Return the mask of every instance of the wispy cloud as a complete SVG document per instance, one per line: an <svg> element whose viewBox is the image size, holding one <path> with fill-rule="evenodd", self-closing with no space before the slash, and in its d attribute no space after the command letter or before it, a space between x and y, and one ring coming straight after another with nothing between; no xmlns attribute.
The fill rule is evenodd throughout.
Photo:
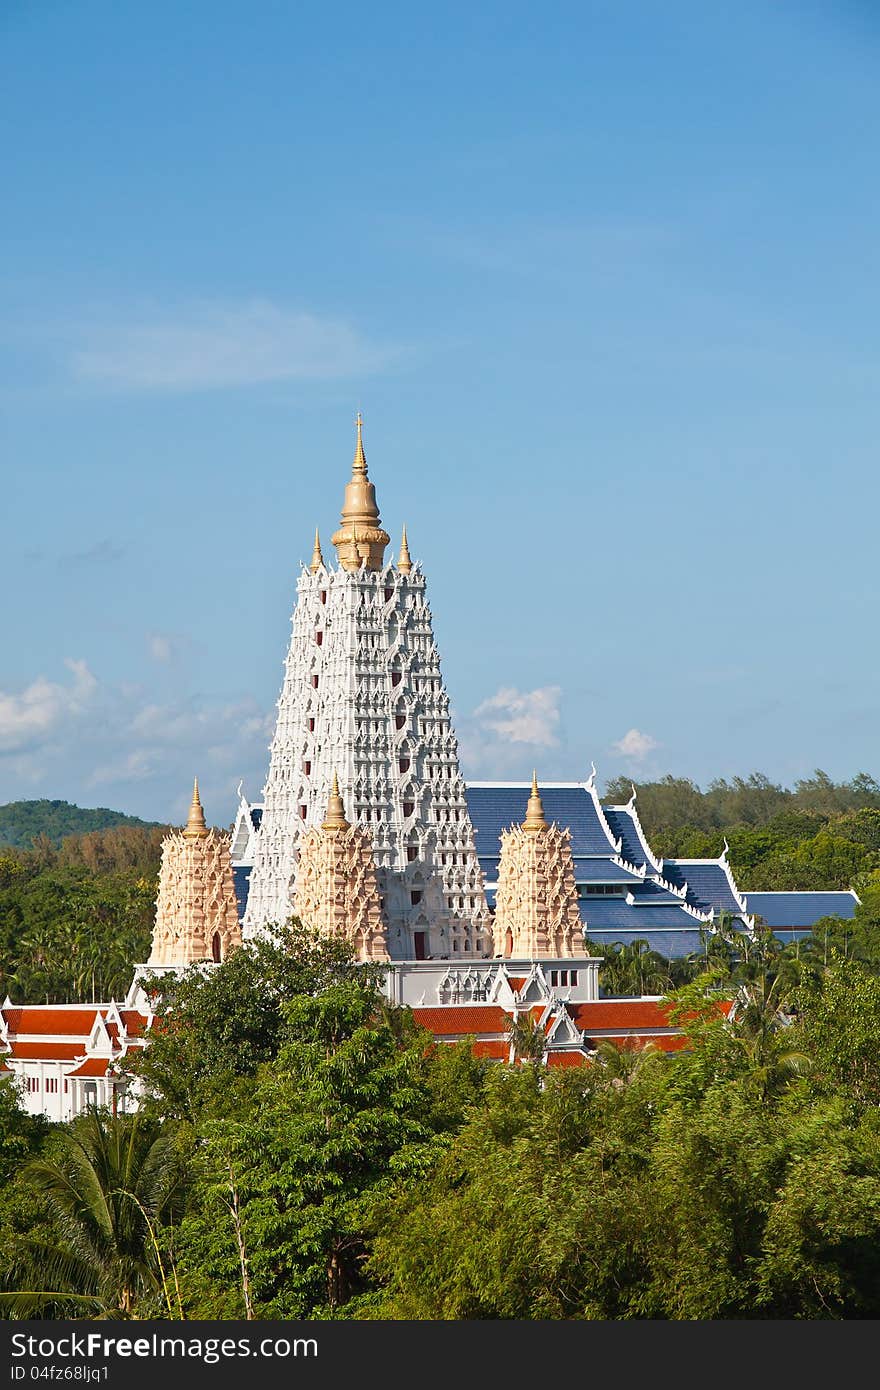
<svg viewBox="0 0 880 1390"><path fill-rule="evenodd" d="M59 556L58 563L60 568L76 568L113 563L124 555L124 548L116 544L108 537L97 542L84 550L70 553Z"/></svg>
<svg viewBox="0 0 880 1390"><path fill-rule="evenodd" d="M524 692L511 687L501 688L497 693L481 703L473 712L473 718L501 739L509 742L529 744L538 747L556 747L558 742L560 687L548 686Z"/></svg>
<svg viewBox="0 0 880 1390"><path fill-rule="evenodd" d="M641 761L661 745L651 735L644 733L633 727L619 740L615 742L612 746L615 751L634 761Z"/></svg>
<svg viewBox="0 0 880 1390"><path fill-rule="evenodd" d="M97 688L97 682L84 660L68 659L64 663L73 675L72 683L64 685L40 676L18 694L0 691L0 751L14 753L40 746L50 737L58 734L69 719L82 713L89 707Z"/></svg>
<svg viewBox="0 0 880 1390"><path fill-rule="evenodd" d="M92 317L65 330L67 370L80 382L111 389L157 391L186 391L218 389L287 380L313 380L343 378L381 371L401 350L372 342L350 322L286 308L261 299L238 303L204 303L163 310L136 310Z"/></svg>

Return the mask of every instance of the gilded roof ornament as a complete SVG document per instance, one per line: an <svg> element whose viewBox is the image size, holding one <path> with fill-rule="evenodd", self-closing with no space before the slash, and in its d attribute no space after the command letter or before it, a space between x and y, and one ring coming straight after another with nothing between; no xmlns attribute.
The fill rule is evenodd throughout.
<svg viewBox="0 0 880 1390"><path fill-rule="evenodd" d="M321 568L325 567L324 558L321 549L318 527L316 527L313 553L310 565L310 571L313 575Z"/></svg>
<svg viewBox="0 0 880 1390"><path fill-rule="evenodd" d="M528 801L526 818L522 825L523 830L530 832L537 832L549 828L545 818L542 800L539 793L536 774L533 770L531 793Z"/></svg>
<svg viewBox="0 0 880 1390"><path fill-rule="evenodd" d="M356 423L356 444L351 478L346 487L341 515L341 527L332 535L332 543L336 547L340 564L347 572L359 569L362 558L368 570L380 570L384 564L384 552L390 538L381 525L374 484L369 481L362 434L362 415L358 412ZM356 530L359 549L355 558L353 543Z"/></svg>
<svg viewBox="0 0 880 1390"><path fill-rule="evenodd" d="M195 778L191 805L186 826L182 832L185 838L204 838L209 834L199 796L198 782Z"/></svg>
<svg viewBox="0 0 880 1390"><path fill-rule="evenodd" d="M407 540L407 536L406 525L404 524L402 532L402 541L397 566L398 570L404 574L409 574L412 569L412 563Z"/></svg>
<svg viewBox="0 0 880 1390"><path fill-rule="evenodd" d="M328 802L326 817L322 825L322 830L332 832L345 831L351 828L345 816L344 805L339 791L337 774L334 769L331 791Z"/></svg>

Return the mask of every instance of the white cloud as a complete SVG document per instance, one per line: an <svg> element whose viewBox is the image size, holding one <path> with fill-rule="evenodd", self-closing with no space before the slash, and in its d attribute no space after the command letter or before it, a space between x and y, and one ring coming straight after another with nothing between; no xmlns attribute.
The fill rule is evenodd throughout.
<svg viewBox="0 0 880 1390"><path fill-rule="evenodd" d="M65 664L74 677L71 684L63 685L39 676L18 695L0 691L0 752L17 752L45 742L47 738L57 732L66 720L81 713L89 704L97 688L97 682L84 660L66 659Z"/></svg>
<svg viewBox="0 0 880 1390"><path fill-rule="evenodd" d="M174 646L172 638L164 634L154 633L148 636L148 646L150 654L153 660L161 664L170 664L174 653Z"/></svg>
<svg viewBox="0 0 880 1390"><path fill-rule="evenodd" d="M117 389L184 391L215 389L277 381L335 379L380 371L398 352L368 341L355 327L344 321L287 309L265 301L254 300L241 303L187 305L173 312L137 311L126 321L104 317L79 324L70 331L69 368L78 379Z"/></svg>
<svg viewBox="0 0 880 1390"><path fill-rule="evenodd" d="M473 718L504 741L529 744L538 747L558 747L559 704L561 689L556 686L548 686L525 692L506 686L484 701L474 710Z"/></svg>
<svg viewBox="0 0 880 1390"><path fill-rule="evenodd" d="M619 740L612 745L613 749L624 756L637 761L644 759L649 753L661 745L651 736L640 731L633 727Z"/></svg>

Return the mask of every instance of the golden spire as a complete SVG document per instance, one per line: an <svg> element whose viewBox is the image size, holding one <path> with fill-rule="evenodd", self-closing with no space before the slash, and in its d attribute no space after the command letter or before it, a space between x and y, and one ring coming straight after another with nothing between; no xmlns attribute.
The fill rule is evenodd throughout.
<svg viewBox="0 0 880 1390"><path fill-rule="evenodd" d="M332 543L336 548L342 568L348 571L359 569L362 552L368 570L378 570L383 567L385 550L390 538L381 526L374 485L369 481L362 437L362 418L359 411L356 421L357 434L351 481L346 485L340 528L332 535ZM362 551L355 560L351 545L356 527Z"/></svg>
<svg viewBox="0 0 880 1390"><path fill-rule="evenodd" d="M367 467L363 445L362 432L363 421L361 413L359 410L356 417L356 428L357 432L355 453L353 463L353 475L356 473L362 473L366 477L367 471Z"/></svg>
<svg viewBox="0 0 880 1390"><path fill-rule="evenodd" d="M321 549L318 529L316 526L314 547L313 554L310 565L311 574L315 574L319 569L324 567L324 560Z"/></svg>
<svg viewBox="0 0 880 1390"><path fill-rule="evenodd" d="M412 563L408 547L406 527L404 523L402 534L402 540L400 552L397 564L398 569L401 573L408 574L412 571Z"/></svg>
<svg viewBox="0 0 880 1390"><path fill-rule="evenodd" d="M209 835L205 820L204 813L199 796L198 781L195 777L192 799L187 823L182 833L187 838L203 838Z"/></svg>
<svg viewBox="0 0 880 1390"><path fill-rule="evenodd" d="M535 770L533 774L531 793L528 802L526 818L522 825L523 830L530 832L537 832L549 828L545 818L543 804L539 792Z"/></svg>
<svg viewBox="0 0 880 1390"><path fill-rule="evenodd" d="M325 819L322 825L322 830L329 832L347 831L351 827L345 816L344 806L339 791L337 775L334 769L331 791Z"/></svg>

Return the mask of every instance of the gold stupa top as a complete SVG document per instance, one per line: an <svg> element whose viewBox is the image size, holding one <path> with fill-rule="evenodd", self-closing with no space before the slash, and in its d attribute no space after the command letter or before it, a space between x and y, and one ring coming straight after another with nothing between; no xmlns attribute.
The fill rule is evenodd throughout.
<svg viewBox="0 0 880 1390"><path fill-rule="evenodd" d="M402 534L402 540L400 552L397 564L398 569L401 573L408 574L412 571L412 563L408 547L406 527L404 523Z"/></svg>
<svg viewBox="0 0 880 1390"><path fill-rule="evenodd" d="M315 574L319 569L324 567L324 558L321 550L318 527L316 527L313 553L310 565L311 574Z"/></svg>
<svg viewBox="0 0 880 1390"><path fill-rule="evenodd" d="M337 775L334 770L332 785L325 819L322 825L322 830L332 832L345 831L351 828L345 816L344 806L339 791Z"/></svg>
<svg viewBox="0 0 880 1390"><path fill-rule="evenodd" d="M367 570L378 570L383 567L385 549L391 538L381 526L379 510L376 502L374 485L369 481L362 437L362 418L359 411L356 421L356 443L351 479L346 487L341 515L341 527L332 535L332 543L336 547L341 567L347 571L359 570L361 560L365 561Z"/></svg>
<svg viewBox="0 0 880 1390"><path fill-rule="evenodd" d="M192 799L187 823L182 833L187 838L203 838L208 836L208 830L199 796L198 781L195 777Z"/></svg>
<svg viewBox="0 0 880 1390"><path fill-rule="evenodd" d="M535 770L533 774L531 793L528 801L526 818L522 825L523 830L530 832L536 832L549 829L545 818L542 800L539 793Z"/></svg>

